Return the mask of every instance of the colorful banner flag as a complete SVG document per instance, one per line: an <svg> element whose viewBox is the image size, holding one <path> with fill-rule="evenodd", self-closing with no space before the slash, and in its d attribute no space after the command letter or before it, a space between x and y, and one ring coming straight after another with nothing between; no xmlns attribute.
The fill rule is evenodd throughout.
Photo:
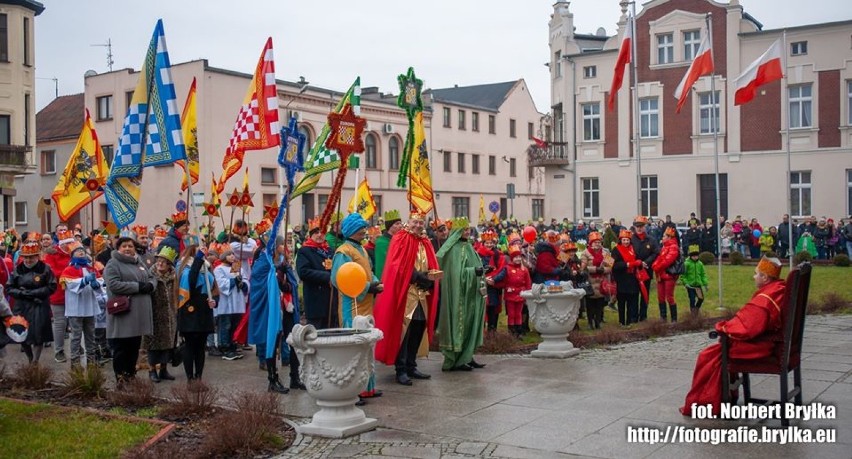
<svg viewBox="0 0 852 459"><path fill-rule="evenodd" d="M617 93L622 85L625 69L625 65L631 62L631 55L633 40L633 20L632 16L628 16L623 37L620 45L609 96L608 99L608 108L611 112L614 108Z"/></svg>
<svg viewBox="0 0 852 459"><path fill-rule="evenodd" d="M355 194L349 203L347 212L351 213L358 212L365 220L369 220L377 211L377 207L367 180L366 176L361 182L358 187Z"/></svg>
<svg viewBox="0 0 852 459"><path fill-rule="evenodd" d="M101 188L107 176L108 170L95 129L89 113L86 108L84 123L80 136L62 175L59 180L52 194L52 198L55 202L58 215L61 221L66 221L82 208L104 194Z"/></svg>
<svg viewBox="0 0 852 459"><path fill-rule="evenodd" d="M199 160L197 128L196 87L196 79L193 78L186 100L181 117L181 122L187 161L180 160L175 163L185 171L182 180L181 190L186 191L188 187L186 175L188 173L191 178L193 185L199 182ZM188 163L188 171L185 164L185 163Z"/></svg>
<svg viewBox="0 0 852 459"><path fill-rule="evenodd" d="M757 88L763 85L783 78L782 61L781 63L782 50L781 39L779 38L756 60L750 64L734 82L736 89L734 100L734 105L741 105L750 101L755 97Z"/></svg>
<svg viewBox="0 0 852 459"><path fill-rule="evenodd" d="M336 151L328 149L325 145L331 131L327 122L319 133L316 140L308 154L304 167L306 172L291 194L290 200L315 188L320 179L322 173L336 169L340 166L340 157ZM333 110L334 113L342 113L345 107L351 104L356 115L360 112L360 77L358 77Z"/></svg>
<svg viewBox="0 0 852 459"><path fill-rule="evenodd" d="M480 195L479 205L478 222L483 224L486 220L485 205L485 203L483 195Z"/></svg>
<svg viewBox="0 0 852 459"><path fill-rule="evenodd" d="M270 36L266 43L237 117L231 138L223 160L223 173L219 181L218 189L220 193L224 191L225 183L242 168L243 159L245 151L270 148L280 145L280 131L278 123L278 97L275 76L272 40Z"/></svg>
<svg viewBox="0 0 852 459"><path fill-rule="evenodd" d="M686 73L677 87L674 95L678 100L676 111L678 114L688 98L690 91L697 80L704 75L711 74L714 70L714 66L712 50L712 45L709 40L708 34L705 34L695 57Z"/></svg>
<svg viewBox="0 0 852 459"><path fill-rule="evenodd" d="M410 163L408 176L409 180L409 186L408 199L412 207L424 214L428 213L434 208L434 201L430 167L422 111L415 113L414 122L414 136L413 134L414 147Z"/></svg>
<svg viewBox="0 0 852 459"><path fill-rule="evenodd" d="M114 158L104 190L106 202L114 221L119 228L129 225L135 220L141 193L142 167L169 164L186 158L180 121L162 20L158 20L139 75L139 79L129 106L119 141L119 147Z"/></svg>

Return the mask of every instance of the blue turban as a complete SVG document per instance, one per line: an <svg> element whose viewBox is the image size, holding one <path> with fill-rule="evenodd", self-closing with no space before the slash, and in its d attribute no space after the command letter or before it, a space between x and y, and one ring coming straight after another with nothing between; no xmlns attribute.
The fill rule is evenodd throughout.
<svg viewBox="0 0 852 459"><path fill-rule="evenodd" d="M342 233L345 238L348 238L360 230L369 226L369 224L360 214L356 212L348 215L343 221L341 227Z"/></svg>

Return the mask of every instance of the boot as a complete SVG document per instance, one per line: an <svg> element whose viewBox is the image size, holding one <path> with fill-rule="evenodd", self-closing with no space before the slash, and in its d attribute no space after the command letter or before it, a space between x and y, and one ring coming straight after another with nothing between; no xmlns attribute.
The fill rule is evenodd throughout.
<svg viewBox="0 0 852 459"><path fill-rule="evenodd" d="M289 388L292 389L306 390L306 387L297 377L295 378L291 376L290 381Z"/></svg>
<svg viewBox="0 0 852 459"><path fill-rule="evenodd" d="M161 380L166 380L170 381L175 380L175 377L168 372L167 364L161 364L160 367L159 376Z"/></svg>
<svg viewBox="0 0 852 459"><path fill-rule="evenodd" d="M666 303L659 303L660 317L663 321L667 321L667 316Z"/></svg>
<svg viewBox="0 0 852 459"><path fill-rule="evenodd" d="M670 312L671 322L677 322L677 305L675 304L670 304L669 307Z"/></svg>
<svg viewBox="0 0 852 459"><path fill-rule="evenodd" d="M272 362L266 362L267 364L268 381L269 381L268 387L268 391L283 394L287 394L290 390L284 387L279 378L275 364L274 358L272 359L268 359Z"/></svg>
<svg viewBox="0 0 852 459"><path fill-rule="evenodd" d="M161 380L157 372L157 371L153 369L149 371L149 378L150 378L152 382L157 383L161 382Z"/></svg>

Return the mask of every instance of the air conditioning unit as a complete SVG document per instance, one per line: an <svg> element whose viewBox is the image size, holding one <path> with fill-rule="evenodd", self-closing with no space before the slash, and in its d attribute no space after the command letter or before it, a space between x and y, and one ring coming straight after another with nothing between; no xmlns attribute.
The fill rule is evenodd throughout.
<svg viewBox="0 0 852 459"><path fill-rule="evenodd" d="M394 127L393 125L389 123L384 123L382 131L386 134L390 134L394 132Z"/></svg>
<svg viewBox="0 0 852 459"><path fill-rule="evenodd" d="M301 122L301 114L299 111L291 110L289 113L288 121L291 118L296 118L294 119L298 122Z"/></svg>

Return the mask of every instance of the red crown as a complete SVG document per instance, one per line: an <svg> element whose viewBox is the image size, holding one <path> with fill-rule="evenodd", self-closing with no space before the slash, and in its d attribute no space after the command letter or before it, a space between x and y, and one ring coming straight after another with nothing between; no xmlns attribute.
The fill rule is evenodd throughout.
<svg viewBox="0 0 852 459"><path fill-rule="evenodd" d="M21 255L26 256L41 255L41 247L37 241L28 240L24 244L21 249Z"/></svg>
<svg viewBox="0 0 852 459"><path fill-rule="evenodd" d="M148 233L148 227L144 225L134 225L131 229L134 233L141 236L143 235L147 235Z"/></svg>
<svg viewBox="0 0 852 459"><path fill-rule="evenodd" d="M187 214L185 211L181 211L183 212L179 212L172 214L171 219L174 225L176 225L180 222L184 222L188 221Z"/></svg>
<svg viewBox="0 0 852 459"><path fill-rule="evenodd" d="M488 241L496 241L497 237L497 235L495 231L489 229L481 233L480 238L483 242Z"/></svg>

